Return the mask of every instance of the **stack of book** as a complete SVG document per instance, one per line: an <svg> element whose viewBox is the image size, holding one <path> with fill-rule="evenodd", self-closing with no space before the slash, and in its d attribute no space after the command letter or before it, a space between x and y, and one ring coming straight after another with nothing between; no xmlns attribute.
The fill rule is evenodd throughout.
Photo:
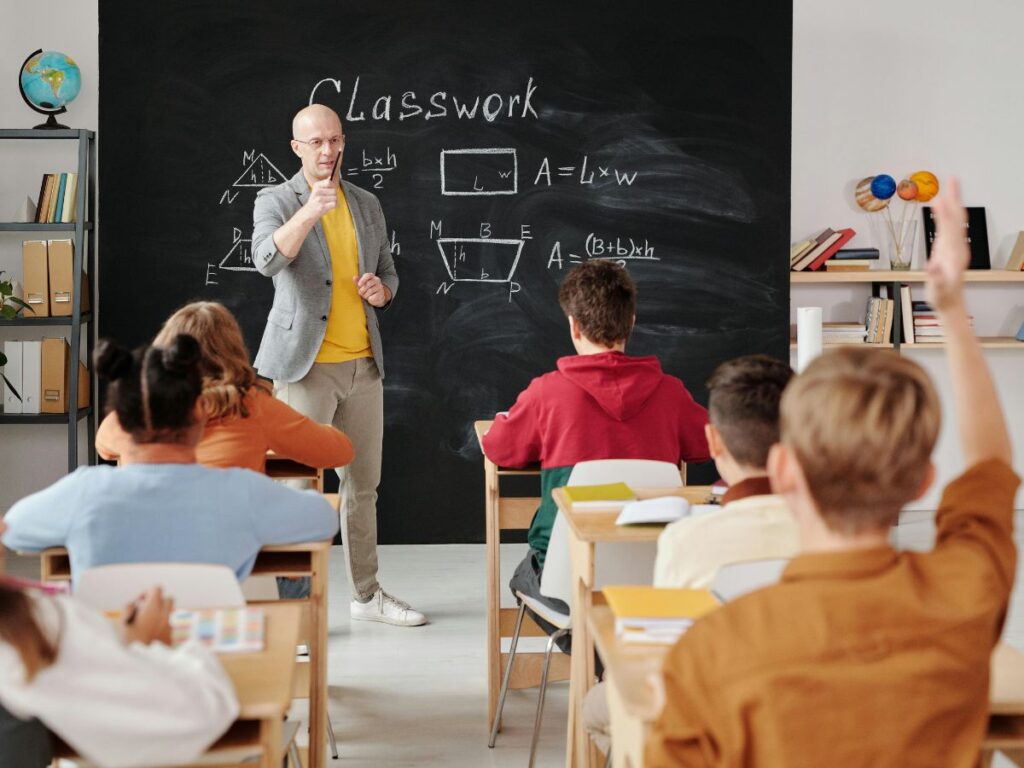
<svg viewBox="0 0 1024 768"><path fill-rule="evenodd" d="M892 334L894 315L894 303L893 299L877 296L873 296L868 300L865 323L866 343L880 344L889 342L892 338Z"/></svg>
<svg viewBox="0 0 1024 768"><path fill-rule="evenodd" d="M70 223L75 221L75 204L77 189L77 173L61 173L57 174L45 174L42 181L34 221L38 223Z"/></svg>
<svg viewBox="0 0 1024 768"><path fill-rule="evenodd" d="M919 344L936 343L941 343L945 342L944 331L941 321L927 302L923 301L912 301L914 341ZM969 320L973 327L974 320L972 315Z"/></svg>
<svg viewBox="0 0 1024 768"><path fill-rule="evenodd" d="M855 235L855 231L851 228L836 230L827 228L816 237L796 243L791 246L790 266L792 271L818 270L831 258Z"/></svg>
<svg viewBox="0 0 1024 768"><path fill-rule="evenodd" d="M841 249L825 262L825 271L830 272L867 271L879 260L879 250L875 248L858 248L856 249Z"/></svg>
<svg viewBox="0 0 1024 768"><path fill-rule="evenodd" d="M697 619L718 607L719 602L709 590L657 588L650 586L604 586L603 592L608 604L615 616L616 635L626 642L654 644L673 644Z"/></svg>
<svg viewBox="0 0 1024 768"><path fill-rule="evenodd" d="M822 328L822 341L824 345L837 344L864 344L867 330L864 323L850 322L824 322Z"/></svg>

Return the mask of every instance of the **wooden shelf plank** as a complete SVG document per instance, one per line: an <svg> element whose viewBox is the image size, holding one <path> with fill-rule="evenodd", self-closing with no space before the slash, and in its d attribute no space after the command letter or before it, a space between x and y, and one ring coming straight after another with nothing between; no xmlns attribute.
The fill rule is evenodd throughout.
<svg viewBox="0 0 1024 768"><path fill-rule="evenodd" d="M982 347L988 349L1015 349L1024 350L1024 342L1018 341L1013 337L983 337L979 339ZM852 342L853 343L827 343L823 345L825 349L847 346L863 347L883 349L892 349L894 345L890 343L878 344L872 344ZM926 343L904 343L900 345L900 349L945 349L945 342ZM790 349L797 349L797 342L792 338L790 344Z"/></svg>
<svg viewBox="0 0 1024 768"><path fill-rule="evenodd" d="M925 271L913 271L899 272L887 270L870 270L858 272L790 272L791 284L812 284L889 283L893 282L912 283L923 283L927 277ZM976 283L1024 283L1024 271L1013 271L997 269L989 270L968 270L965 274L965 282Z"/></svg>

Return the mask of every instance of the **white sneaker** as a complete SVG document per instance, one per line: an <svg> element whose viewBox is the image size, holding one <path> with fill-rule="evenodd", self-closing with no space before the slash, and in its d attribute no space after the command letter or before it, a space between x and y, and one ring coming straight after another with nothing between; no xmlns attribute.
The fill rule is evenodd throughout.
<svg viewBox="0 0 1024 768"><path fill-rule="evenodd" d="M428 623L425 615L413 609L406 603L386 593L383 589L379 589L367 603L362 603L352 600L350 608L351 620L380 622L397 626L418 626Z"/></svg>

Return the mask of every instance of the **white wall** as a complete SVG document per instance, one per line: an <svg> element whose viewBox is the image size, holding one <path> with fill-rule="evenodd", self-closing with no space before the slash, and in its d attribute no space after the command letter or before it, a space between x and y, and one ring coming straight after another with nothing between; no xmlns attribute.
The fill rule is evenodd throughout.
<svg viewBox="0 0 1024 768"><path fill-rule="evenodd" d="M96 0L42 0L34 3L0 0L0 84L0 128L30 128L46 119L27 108L14 85L14 77L24 59L37 48L63 51L72 57L82 70L82 92L60 121L70 127L96 129L98 120L98 29ZM6 510L14 501L56 480L66 472L66 425L0 425L0 511ZM76 162L76 143L61 141L2 141L0 147L0 220L11 221L26 195L36 198L42 173L73 170ZM0 233L0 269L21 277L21 242L26 236L22 233ZM57 335L63 329L50 327L43 329L0 329L0 339L33 339ZM84 424L79 431L81 445L85 439ZM79 455L85 461L84 444Z"/></svg>
<svg viewBox="0 0 1024 768"><path fill-rule="evenodd" d="M826 226L852 226L862 232L856 242L870 242L868 229L849 195L850 183L867 175L884 171L896 175L929 168L944 178L953 173L962 178L968 204L986 206L995 265L1005 264L1012 238L1024 225L1024 191L1020 131L1024 118L1019 89L1024 79L1024 56L1020 55L1020 30L1024 28L1024 4L1009 0L970 4L957 0L862 0L856 3L837 0L794 0L792 232L794 241ZM70 126L96 128L98 110L97 0L40 0L34 4L3 0L0 22L0 73L10 73L9 84L0 88L0 127L28 127L36 121L12 85L14 72L26 55L37 47L61 50L76 58L83 71L83 92L64 119ZM63 474L65 455L62 427L16 427L0 425L0 509ZM9 219L25 194L35 195L41 173L71 166L70 144L57 162L53 143L0 144L0 218ZM1024 289L974 286L970 290L971 308L984 335L1011 334L1024 320ZM1024 473L1024 349L989 352L1012 424L1019 473ZM800 288L792 305L839 305L834 317L851 320L864 304L865 290ZM950 399L940 350L910 352L935 374L947 408ZM0 232L0 269L20 269L20 237ZM945 478L960 464L947 423L936 455Z"/></svg>
<svg viewBox="0 0 1024 768"><path fill-rule="evenodd" d="M792 209L791 230L794 242L822 229L851 226L859 233L852 243L876 245L865 214L852 201L851 186L862 177L886 172L898 179L917 170L931 170L943 180L952 175L961 179L966 204L986 207L993 266L1004 267L1017 232L1024 229L1024 195L1021 127L1024 123L1024 103L1019 96L1024 74L1019 32L1024 26L1024 4L1010 0L968 4L958 0L862 0L856 3L833 0L794 0ZM980 335L1014 335L1024 321L1024 285L969 286L968 301ZM1018 474L1024 474L1024 343L1019 350L988 350L986 355L995 372L1004 408L1010 420ZM944 409L944 425L935 456L942 484L961 468L943 350L905 350L930 371L939 387ZM794 286L791 310L794 323L796 306L825 306L825 320L860 320L868 294L865 287ZM918 231L914 268L923 264L923 242ZM936 490L913 507L935 509Z"/></svg>

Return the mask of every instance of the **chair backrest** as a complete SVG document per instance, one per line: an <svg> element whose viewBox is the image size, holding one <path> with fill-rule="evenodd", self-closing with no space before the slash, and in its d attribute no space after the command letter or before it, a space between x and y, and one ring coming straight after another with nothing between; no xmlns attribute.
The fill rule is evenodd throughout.
<svg viewBox="0 0 1024 768"><path fill-rule="evenodd" d="M633 487L667 488L683 486L679 465L669 462L638 459L606 459L579 462L573 466L568 482L569 485L588 485L618 482L624 482Z"/></svg>
<svg viewBox="0 0 1024 768"><path fill-rule="evenodd" d="M682 486L680 467L669 462L627 459L581 461L572 468L567 484L580 485L624 482L634 487L668 488ZM606 584L652 584L657 542L637 542L633 543L601 543L597 545L595 555L595 589ZM540 591L544 595L562 600L572 607L571 567L568 548L568 523L560 511L553 525L541 579Z"/></svg>
<svg viewBox="0 0 1024 768"><path fill-rule="evenodd" d="M777 583L789 560L782 558L774 558L737 562L720 567L716 573L712 586L712 592L723 602L728 602L746 594Z"/></svg>
<svg viewBox="0 0 1024 768"><path fill-rule="evenodd" d="M568 532L568 524L562 511L558 510L552 527L540 583L540 592L544 596L561 600L571 607L572 600L571 566L569 553Z"/></svg>
<svg viewBox="0 0 1024 768"><path fill-rule="evenodd" d="M229 567L218 564L184 563L131 563L100 566L88 569L82 573L75 590L75 597L98 610L120 610L150 587L160 586L165 594L174 598L176 608L197 609L244 606L245 599L234 572Z"/></svg>

